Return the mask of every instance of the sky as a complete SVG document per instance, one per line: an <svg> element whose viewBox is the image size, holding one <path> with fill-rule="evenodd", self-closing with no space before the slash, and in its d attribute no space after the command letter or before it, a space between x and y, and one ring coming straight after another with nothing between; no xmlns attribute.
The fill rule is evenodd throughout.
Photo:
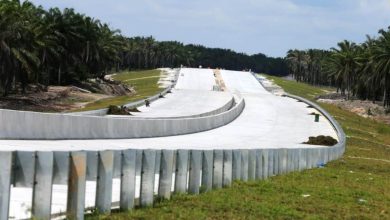
<svg viewBox="0 0 390 220"><path fill-rule="evenodd" d="M206 46L232 49L238 52L243 52L248 54L263 53L269 56L278 57L284 57L289 49L306 49L310 48L327 49L335 47L337 43L345 39L360 43L366 39L366 35L376 35L379 29L386 29L390 24L390 0L191 0L54 0L30 0L37 5L41 5L45 8L54 7L64 8L68 7L109 24L112 28L121 30L122 34L130 37L135 36L154 36L158 41L174 40L186 43L200 44Z"/></svg>

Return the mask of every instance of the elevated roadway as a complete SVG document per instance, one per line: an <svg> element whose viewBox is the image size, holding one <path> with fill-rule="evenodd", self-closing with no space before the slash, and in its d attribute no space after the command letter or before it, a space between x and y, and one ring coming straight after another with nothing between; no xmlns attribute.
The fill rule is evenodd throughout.
<svg viewBox="0 0 390 220"><path fill-rule="evenodd" d="M90 151L132 149L237 149L298 148L317 148L322 147L301 144L311 136L328 135L338 139L337 134L333 126L323 115L317 123L311 113L318 112L307 104L292 98L276 96L266 91L252 74L248 72L230 71L219 71L227 91L221 92L211 91L215 85L215 79L213 71L208 69L182 69L176 86L173 93L155 102L149 108L141 107L141 112L130 117L141 118L162 118L177 117L182 121L181 117L192 116L215 110L229 102L232 98L232 94L239 94L245 102L245 106L239 116L226 125L213 129L201 132L183 135L145 138L113 139L67 140L0 140L0 151L78 151L83 150ZM18 219L29 218L31 213L27 211L31 206L32 188L19 188L11 187L10 215ZM52 213L57 213L66 210L67 185L53 185ZM86 181L86 196L85 207L93 207L95 203L96 181ZM119 201L119 195L120 183L119 179L113 179L112 202ZM139 197L141 180L139 174L137 174L135 187L136 197ZM13 123L11 119L2 117L0 123ZM154 191L157 192L158 183L156 181ZM23 124L19 124L22 128L26 129Z"/></svg>
<svg viewBox="0 0 390 220"><path fill-rule="evenodd" d="M174 149L189 148L193 149L238 148L293 148L305 146L302 142L307 141L309 136L328 135L337 138L335 130L326 118L321 117L319 122L314 122L314 116L309 113L315 111L306 104L291 98L276 96L266 91L251 73L247 72L229 71L222 70L221 74L228 90L232 92L239 91L245 100L245 108L239 117L227 125L214 129L202 132L184 135L149 138L118 139L110 140L99 139L89 140L58 140L54 141L46 140L0 140L1 150L43 150L47 151L56 150L92 150L138 148ZM213 75L212 70L198 69L182 69L176 89L185 89L211 91ZM157 117L164 117L167 112L173 117L176 113L180 115L181 109L166 109L160 108L160 114L154 114L150 111L144 113ZM228 99L228 95L216 95L216 102L224 102ZM188 99L180 105L191 105L192 100ZM174 100L167 97L165 102L174 102Z"/></svg>

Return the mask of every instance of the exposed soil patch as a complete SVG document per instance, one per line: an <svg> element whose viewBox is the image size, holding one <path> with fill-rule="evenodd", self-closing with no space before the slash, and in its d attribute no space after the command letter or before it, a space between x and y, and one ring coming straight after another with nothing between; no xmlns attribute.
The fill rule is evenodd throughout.
<svg viewBox="0 0 390 220"><path fill-rule="evenodd" d="M390 124L390 113L386 111L386 109L379 103L373 103L372 101L358 100L346 100L344 96L336 93L333 93L318 97L318 102L333 104L343 109L357 114L361 116L366 118L370 118Z"/></svg>
<svg viewBox="0 0 390 220"><path fill-rule="evenodd" d="M28 92L25 94L13 94L6 97L0 97L0 108L18 110L32 111L47 112L60 112L69 110L79 108L85 105L90 102L101 99L106 98L111 96L103 94L81 92L80 90L75 88L71 86L48 86L47 91L33 92Z"/></svg>
<svg viewBox="0 0 390 220"><path fill-rule="evenodd" d="M51 86L45 87L41 85L29 85L25 94L21 94L16 88L14 93L6 97L0 97L0 108L6 109L30 111L47 112L63 112L81 108L90 103L98 100L121 95L132 95L136 93L131 87L114 81L106 80L95 79L80 83L74 86Z"/></svg>

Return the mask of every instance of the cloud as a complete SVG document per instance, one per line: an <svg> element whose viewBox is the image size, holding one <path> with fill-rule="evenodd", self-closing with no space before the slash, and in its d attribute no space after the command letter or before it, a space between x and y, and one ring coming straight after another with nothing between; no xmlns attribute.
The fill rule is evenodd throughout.
<svg viewBox="0 0 390 220"><path fill-rule="evenodd" d="M141 35L154 36L159 40L177 40L187 43L194 43L203 44L207 46L228 48L249 53L261 52L273 56L284 56L287 50L291 48L303 49L308 48L330 48L343 39L348 39L359 42L364 40L366 34L376 34L378 29L387 27L390 23L390 0L364 0L227 0L215 0L211 1L203 0L192 1L184 0L146 0L142 1L128 0L117 0L113 1L99 0L59 0L55 1L33 0L36 4L41 4L47 7L57 6L61 8L72 7L79 11L109 23L112 27L121 29L123 33L129 36Z"/></svg>

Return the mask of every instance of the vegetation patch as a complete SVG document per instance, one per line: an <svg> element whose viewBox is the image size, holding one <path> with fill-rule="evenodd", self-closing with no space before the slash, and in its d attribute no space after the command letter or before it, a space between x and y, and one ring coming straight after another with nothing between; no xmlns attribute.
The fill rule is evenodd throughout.
<svg viewBox="0 0 390 220"><path fill-rule="evenodd" d="M304 144L317 145L329 146L333 146L339 142L331 136L327 136L321 135L319 136L313 137L309 137L309 139L306 143L305 141Z"/></svg>
<svg viewBox="0 0 390 220"><path fill-rule="evenodd" d="M124 106L122 106L110 105L108 108L107 114L112 115L131 115L129 110Z"/></svg>

